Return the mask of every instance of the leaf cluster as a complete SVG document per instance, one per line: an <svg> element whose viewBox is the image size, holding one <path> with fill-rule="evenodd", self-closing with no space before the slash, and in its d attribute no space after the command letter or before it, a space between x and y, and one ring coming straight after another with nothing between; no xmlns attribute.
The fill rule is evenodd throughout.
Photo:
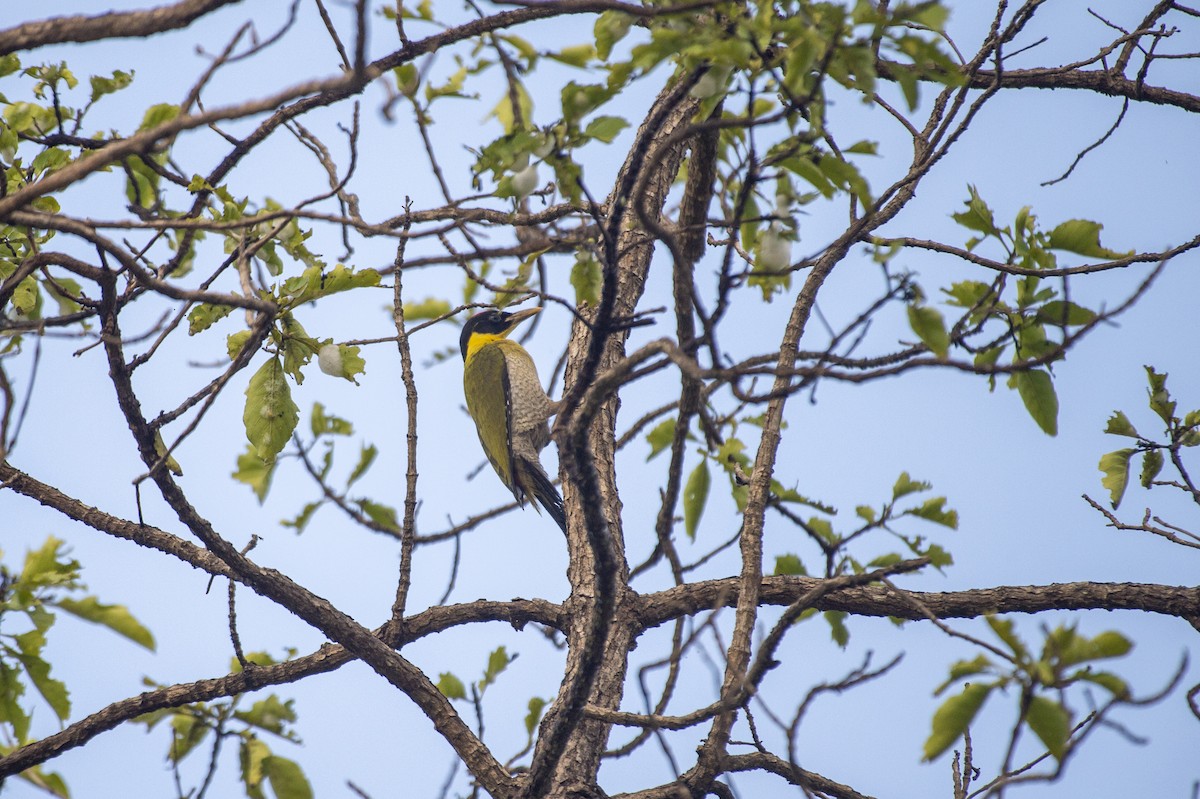
<svg viewBox="0 0 1200 799"><path fill-rule="evenodd" d="M1010 687L1016 687L1018 724L1029 727L1054 758L1060 761L1066 757L1074 729L1073 714L1066 701L1066 690L1081 684L1093 685L1105 690L1115 703L1130 698L1130 690L1125 680L1112 672L1095 670L1094 663L1120 657L1132 650L1132 643L1119 632L1106 631L1090 638L1080 633L1074 625L1061 625L1045 632L1040 653L1035 655L1032 649L1017 633L1012 620L988 615L985 622L1002 647L989 649L1002 658L998 660L984 654L952 664L948 679L934 693L938 696L957 683L967 681L961 692L946 699L934 714L931 733L924 745L925 760L935 759L964 735L989 697Z"/></svg>
<svg viewBox="0 0 1200 799"><path fill-rule="evenodd" d="M247 796L253 799L312 799L314 792L299 763L275 752L263 738L264 734L290 744L303 743L293 729L298 720L293 700L285 700L272 693L243 708L243 696L239 694L218 702L196 702L179 707L162 709L139 717L137 721L149 730L166 721L170 732L167 761L175 771L207 742L211 746L205 788L216 764L216 756L226 741L232 740L237 746L240 779ZM266 652L252 652L245 655L250 668L265 667L278 662ZM235 659L230 666L235 674L241 670L241 664ZM147 686L162 687L147 679Z"/></svg>
<svg viewBox="0 0 1200 799"><path fill-rule="evenodd" d="M150 650L155 646L153 635L123 605L105 604L93 595L81 593L87 589L81 579L81 564L68 556L63 540L49 536L40 548L27 552L20 573L13 573L0 564L0 624L6 632L0 633L0 725L17 745L29 744L34 708L25 700L26 688L32 686L60 723L70 718L71 704L67 686L51 674L51 663L45 658L44 649L57 619L55 609L102 626ZM57 774L36 769L22 773L22 778L60 797L67 797L66 785Z"/></svg>

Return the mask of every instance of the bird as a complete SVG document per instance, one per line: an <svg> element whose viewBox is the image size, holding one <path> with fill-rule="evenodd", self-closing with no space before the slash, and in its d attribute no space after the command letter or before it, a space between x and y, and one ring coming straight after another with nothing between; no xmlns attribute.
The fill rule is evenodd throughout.
<svg viewBox="0 0 1200 799"><path fill-rule="evenodd" d="M467 410L475 423L479 439L487 457L500 479L522 506L530 499L545 509L565 534L567 527L563 500L540 462L540 452L550 441L549 419L558 406L545 394L532 357L521 345L507 337L523 322L541 311L539 306L510 313L494 309L476 314L465 323L460 335L460 347L464 362L463 381Z"/></svg>

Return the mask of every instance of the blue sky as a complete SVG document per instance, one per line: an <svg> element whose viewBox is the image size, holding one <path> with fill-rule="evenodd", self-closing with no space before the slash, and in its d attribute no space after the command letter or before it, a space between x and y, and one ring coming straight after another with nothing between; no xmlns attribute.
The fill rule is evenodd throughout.
<svg viewBox="0 0 1200 799"><path fill-rule="evenodd" d="M1110 530L1080 494L1104 500L1097 460L1124 443L1102 433L1108 414L1122 408L1140 429L1154 429L1145 401L1144 364L1166 371L1181 408L1200 407L1196 255L1173 262L1147 298L1113 325L1098 329L1054 372L1061 408L1057 438L1041 434L1013 392L958 373L923 371L862 386L829 383L791 400L777 477L840 509L846 525L856 503L879 504L902 470L927 481L961 514L958 532L930 530L955 555L955 567L900 582L927 591L1085 580L1186 584L1196 579L1191 554L1156 539ZM1030 204L1045 226L1076 217L1104 222L1103 243L1117 250L1162 248L1194 236L1200 165L1194 154L1196 121L1173 109L1135 106L1117 133L1064 183L1042 188L1114 122L1121 101L1069 92L1027 91L996 97L957 147L925 180L914 203L881 232L963 242L968 234L951 221L973 183L1003 221ZM897 676L818 702L804 727L802 765L881 797L949 795L948 758L916 766L948 662L975 652L926 625L853 622L851 645L841 652L817 622L795 630L763 692L784 707L812 683L838 679L872 650L877 665L904 650ZM28 501L2 495L5 563L51 534L67 539L93 593L128 606L158 636L158 653L148 654L88 625L61 620L49 650L58 675L72 689L73 719L141 690L142 674L167 684L223 674L230 660L224 584L205 595L207 576L135 547L68 524ZM217 402L200 433L179 449L184 485L219 530L238 543L258 533L257 561L286 572L368 626L384 622L394 593L398 546L323 510L301 537L276 525L317 495L294 461L283 464L265 506L228 477L243 446L240 384ZM378 798L395 795L398 774L406 796L437 796L453 757L410 703L359 664L277 691L295 698L304 746L276 748L301 762L320 796L347 796L346 779ZM47 339L36 394L12 464L114 514L136 517L131 480L142 472L117 410L98 349L71 359L79 341ZM1061 787L1027 789L1023 795L1133 795L1152 781L1161 796L1190 796L1200 729L1178 692L1158 707L1117 717L1151 742L1141 749L1102 729L1072 764ZM428 534L507 499L505 489L486 471L464 482L483 459L461 406L459 365L455 359L418 369L421 486L420 531ZM250 12L236 5L189 29L143 41L45 48L25 61L66 59L78 75L136 69L134 88L95 111L90 126L129 130L149 103L177 101L207 62L193 47L216 51ZM485 697L487 736L502 759L522 747L524 706L530 696L554 696L562 658L535 630L483 625L416 643L404 652L428 673L477 678L490 651L502 644L521 655ZM405 418L395 348L378 345L364 349L368 370L359 387L313 372L295 394L303 418L316 400L356 423L356 435L339 448L338 469L351 468L361 439L383 450L360 491L400 506ZM465 537L453 600L566 597L566 554L551 521L527 512L504 516ZM353 185L368 220L399 214L405 194L430 207L439 197L404 107L393 124L379 117L383 91L373 86L362 97L361 167ZM125 726L53 761L79 796L170 795L165 735ZM295 31L267 55L221 74L205 95L210 107L337 70L314 8L303 6ZM1112 665L1143 695L1165 685L1195 634L1184 622L1129 613L1089 613L1074 617L1086 635L1117 628L1138 642L1132 655ZM233 173L232 191L291 203L327 188L309 156L282 132ZM214 374L187 362L213 363L238 319L171 347L139 377L147 408L171 407ZM436 107L435 147L455 186L465 187L471 156L462 146L499 135L498 125L485 117L501 92L494 77L483 83L479 102L449 101ZM1070 62L1109 34L1076 4L1058 3L1042 9L1027 38L1050 38L1008 66ZM299 316L312 335L345 340L390 335L389 291L344 295ZM636 564L650 551L662 460L646 465L643 445L619 456L629 557ZM859 160L872 185L889 184L908 164L902 132L884 113L846 97L833 107L832 124L880 143L880 158ZM238 606L242 640L248 649L312 651L322 640L292 617L242 590ZM834 326L853 317L881 283L877 265L856 252L837 270L819 304ZM790 298L736 308L726 344L749 353L779 339ZM410 608L435 604L447 586L452 546L418 549ZM1013 710L1012 696L989 705L976 732L976 755L985 770L997 765ZM606 788L615 793L670 778L656 751L606 765ZM71 196L70 212L116 219L122 177L97 174ZM1141 267L1071 283L1081 302L1114 306L1146 273ZM892 267L913 271L930 291L962 277L964 266L944 258L905 252ZM1131 521L1151 502L1157 514L1193 529L1194 506L1131 486L1121 511ZM568 314L551 306L529 346L547 376L569 328ZM841 230L845 210L815 205L801 219L800 251L815 250ZM407 297L457 296L462 277L445 268L405 274ZM732 504L713 494L692 557L737 530ZM220 158L220 139L201 131L181 140L175 157L202 172ZM624 399L619 429L662 401L675 378L662 375ZM541 48L587 39L586 18L520 31ZM674 711L707 701L712 671L693 654ZM456 342L458 329L445 323L413 337L414 360L421 365ZM341 106L303 119L344 160L347 151L335 128L350 112ZM589 156L587 177L602 196L626 138ZM358 240L351 265L379 268L392 262L392 241ZM767 556L804 551L803 542L777 518L768 520ZM949 28L966 52L987 24L960 3ZM875 325L871 343L910 338L900 309ZM621 103L634 121L663 76L661 69ZM276 29L286 4L255 5L260 36ZM1200 90L1185 64L1158 63L1152 83L1183 75L1185 89ZM394 33L375 16L370 55L377 58L394 46ZM309 245L333 262L342 252L336 230L325 229ZM554 121L557 87L534 95L537 122ZM177 532L164 506L142 493L146 520ZM1016 618L1027 639L1069 616ZM566 258L552 261L551 290L570 297ZM661 655L662 633L655 632L634 653L640 663ZM39 15L91 11L90 5L44 3ZM1194 30L1169 42L1177 53L1197 50ZM670 584L661 570L634 586L645 592ZM236 761L226 752L221 783L232 793ZM783 788L742 778L743 796ZM27 359L5 364L11 377L24 380ZM42 735L56 729L44 707L36 720ZM453 70L450 55L438 55L433 75ZM11 796L35 795L24 783L8 782ZM18 92L12 75L0 83L10 100ZM433 242L411 247L409 256L437 251ZM658 269L648 291L669 285ZM554 67L549 82L577 75ZM704 576L733 573L725 561ZM635 689L625 707L640 710ZM633 343L663 334L650 328ZM959 627L983 635L981 622ZM161 312L145 308L147 326Z"/></svg>

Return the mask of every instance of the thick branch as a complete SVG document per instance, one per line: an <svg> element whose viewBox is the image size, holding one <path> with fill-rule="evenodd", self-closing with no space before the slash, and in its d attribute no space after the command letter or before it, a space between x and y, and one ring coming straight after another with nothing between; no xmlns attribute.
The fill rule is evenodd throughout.
<svg viewBox="0 0 1200 799"><path fill-rule="evenodd" d="M997 86L1007 89L1027 88L1084 90L1108 96L1176 107L1192 113L1200 112L1200 96L1160 86L1151 86L1111 70L1064 69L1051 67L1020 70L1005 70L1000 73L988 70L978 70L964 76L970 88L987 89ZM903 65L881 60L877 62L881 77L891 79L904 69Z"/></svg>
<svg viewBox="0 0 1200 799"><path fill-rule="evenodd" d="M995 587L954 592L894 592L887 587L875 585L838 590L821 598L814 605L821 610L840 610L856 615L921 620L925 618L918 608L923 605L940 618L974 618L993 613L1036 613L1053 610L1138 610L1189 619L1200 616L1200 587L1168 586L1157 584L1076 582L1061 584ZM646 629L678 618L722 607L735 607L738 599L738 578L726 578L678 586L642 597L640 620ZM759 591L762 604L788 606L823 581L817 578L770 576L763 579Z"/></svg>
<svg viewBox="0 0 1200 799"><path fill-rule="evenodd" d="M0 32L0 55L32 49L51 44L70 42L79 43L111 38L148 36L166 31L185 27L198 18L223 6L236 4L242 0L183 0L173 5L138 11L105 13L93 16L82 15L53 17L48 19L24 23Z"/></svg>
<svg viewBox="0 0 1200 799"><path fill-rule="evenodd" d="M13 467L8 462L0 462L0 490L7 488L32 499L96 530L170 555L192 566L214 575L229 576L229 570L221 560L208 551L163 530L111 515L65 494L52 486L43 483Z"/></svg>
<svg viewBox="0 0 1200 799"><path fill-rule="evenodd" d="M165 501L183 524L243 582L255 592L285 608L366 662L374 671L414 701L490 794L498 798L512 795L512 778L478 737L465 724L441 692L420 669L388 647L380 638L322 598L275 570L262 567L249 560L215 530L207 519L194 507L165 468L152 469L151 476ZM138 446L143 461L150 467L158 461L152 433L131 380L131 373L125 364L116 310L115 275L102 282L103 295L102 310L104 347L119 406Z"/></svg>
<svg viewBox="0 0 1200 799"><path fill-rule="evenodd" d="M227 697L270 686L294 682L318 674L332 671L355 659L343 646L327 644L311 654L272 666L260 667L222 677L168 686L115 702L70 725L66 729L17 749L0 759L0 780L56 757L66 751L86 744L98 735L149 712ZM432 608L405 619L399 625L388 625L389 644L396 648L456 626L489 621L507 623L518 629L531 622L558 629L563 627L563 612L561 606L542 600L515 600L511 602L482 601Z"/></svg>

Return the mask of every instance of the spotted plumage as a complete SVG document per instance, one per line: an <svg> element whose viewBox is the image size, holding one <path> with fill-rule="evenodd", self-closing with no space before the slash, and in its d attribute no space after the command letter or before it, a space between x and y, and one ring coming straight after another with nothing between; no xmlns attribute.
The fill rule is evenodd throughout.
<svg viewBox="0 0 1200 799"><path fill-rule="evenodd" d="M539 307L511 313L491 309L476 315L465 324L460 337L460 347L464 361L464 391L468 411L475 422L480 441L489 461L504 484L521 504L531 499L547 511L565 533L566 523L563 501L540 463L540 452L550 441L548 418L554 413L554 404L544 392L533 359L522 346L507 337L519 324L539 312Z"/></svg>

